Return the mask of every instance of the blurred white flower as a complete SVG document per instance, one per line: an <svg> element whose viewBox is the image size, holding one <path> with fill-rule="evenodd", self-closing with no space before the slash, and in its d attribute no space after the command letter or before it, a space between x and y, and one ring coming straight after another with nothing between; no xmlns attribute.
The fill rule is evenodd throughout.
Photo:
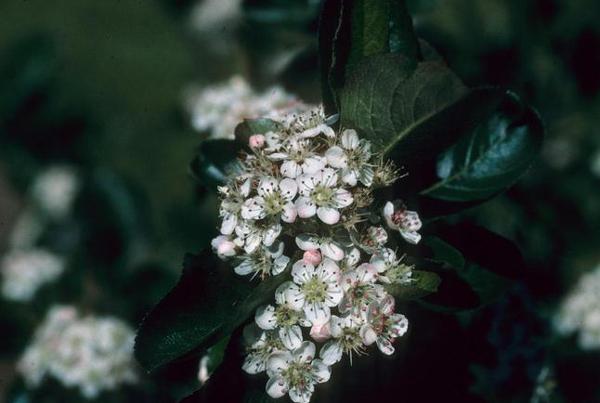
<svg viewBox="0 0 600 403"><path fill-rule="evenodd" d="M200 90L189 90L186 103L186 107L191 117L191 123L195 130L202 132L208 132L210 138L219 139L234 139L234 131L236 126L245 119L268 117L276 120L286 115L291 111L303 111L310 107L300 102L295 96L288 94L282 87L270 87L261 93L255 92L241 76L233 76L226 82L204 88Z"/></svg>
<svg viewBox="0 0 600 403"><path fill-rule="evenodd" d="M32 341L19 361L16 367L30 387L38 387L45 377L52 377L67 387L75 387L87 398L93 398L105 390L113 390L123 384L136 382L138 378L133 356L134 332L127 324L115 318L78 317L76 308L67 306L56 306L50 309L43 323L37 330Z"/></svg>
<svg viewBox="0 0 600 403"><path fill-rule="evenodd" d="M585 274L581 277L576 285L563 301L554 318L554 327L559 334L566 335L578 332L578 343L581 349L587 350L600 349L600 265L593 271Z"/></svg>
<svg viewBox="0 0 600 403"><path fill-rule="evenodd" d="M43 249L28 249L24 250L14 250L6 254L2 259L0 265L0 270L2 277L2 295L7 299L23 302L31 300L39 288L43 285L57 279L63 272L66 264L63 258Z"/></svg>
<svg viewBox="0 0 600 403"><path fill-rule="evenodd" d="M73 168L66 166L54 166L47 169L43 172L35 179L30 191L31 191L32 202L46 214L54 219L60 219L70 212L72 206L80 186L78 175Z"/></svg>

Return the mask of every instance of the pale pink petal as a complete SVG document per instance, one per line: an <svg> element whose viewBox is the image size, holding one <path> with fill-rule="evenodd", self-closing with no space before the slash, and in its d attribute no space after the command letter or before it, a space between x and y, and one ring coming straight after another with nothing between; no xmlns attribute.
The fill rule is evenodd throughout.
<svg viewBox="0 0 600 403"><path fill-rule="evenodd" d="M293 202L289 202L284 205L283 210L281 214L281 218L283 222L289 223L293 223L296 219L298 214L296 208L296 207Z"/></svg>
<svg viewBox="0 0 600 403"><path fill-rule="evenodd" d="M342 208L347 207L352 204L353 200L352 193L344 189L337 189L334 194L333 199L335 204L337 208Z"/></svg>
<svg viewBox="0 0 600 403"><path fill-rule="evenodd" d="M328 207L319 207L316 212L320 220L325 223L331 225L336 224L338 221L339 223L340 215L339 211L334 208Z"/></svg>
<svg viewBox="0 0 600 403"><path fill-rule="evenodd" d="M269 379L266 385L266 391L269 396L276 399L282 397L286 395L288 391L288 386L285 380L281 376L277 376Z"/></svg>
<svg viewBox="0 0 600 403"><path fill-rule="evenodd" d="M307 197L300 197L296 200L295 205L299 217L304 218L309 218L315 215L317 210L317 206L312 200Z"/></svg>
<svg viewBox="0 0 600 403"><path fill-rule="evenodd" d="M335 261L341 261L344 257L344 250L335 243L331 241L325 241L321 243L321 250L323 253L323 255Z"/></svg>

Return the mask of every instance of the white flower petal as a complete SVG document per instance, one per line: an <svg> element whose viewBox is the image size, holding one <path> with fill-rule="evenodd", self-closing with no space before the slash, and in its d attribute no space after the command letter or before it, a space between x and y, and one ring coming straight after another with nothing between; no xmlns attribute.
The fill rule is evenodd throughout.
<svg viewBox="0 0 600 403"><path fill-rule="evenodd" d="M299 260L293 265L292 270L292 276L295 283L299 284L303 284L308 281L309 281L315 272L314 266L308 263L303 260Z"/></svg>
<svg viewBox="0 0 600 403"><path fill-rule="evenodd" d="M287 304L290 308L294 310L299 311L303 309L305 303L305 299L304 295L301 290L297 285L290 281L283 284L286 284L284 293Z"/></svg>
<svg viewBox="0 0 600 403"><path fill-rule="evenodd" d="M230 235L233 233L238 221L237 216L236 214L231 213L227 213L223 218L223 222L222 222L220 230L221 234L226 235Z"/></svg>
<svg viewBox="0 0 600 403"><path fill-rule="evenodd" d="M342 176L342 181L350 186L356 186L356 185L358 181L358 176L355 169L347 169L343 171Z"/></svg>
<svg viewBox="0 0 600 403"><path fill-rule="evenodd" d="M296 178L297 183L298 185L298 189L301 195L306 197L310 196L312 191L319 182L320 184L321 176L320 170L319 172L312 174L303 174Z"/></svg>
<svg viewBox="0 0 600 403"><path fill-rule="evenodd" d="M339 211L334 208L328 207L319 207L316 212L320 220L326 224L332 225L338 223L340 219L340 215Z"/></svg>
<svg viewBox="0 0 600 403"><path fill-rule="evenodd" d="M334 194L333 199L334 202L337 208L342 208L347 207L352 204L353 200L352 193L344 189L337 189Z"/></svg>
<svg viewBox="0 0 600 403"><path fill-rule="evenodd" d="M244 260L244 261L234 268L235 273L239 275L246 275L252 272L253 270L253 265L251 261L249 260Z"/></svg>
<svg viewBox="0 0 600 403"><path fill-rule="evenodd" d="M284 371L288 368L290 363L293 361L293 357L291 353L286 351L287 352L278 352L271 354L267 362L267 374L271 377L279 375L283 371Z"/></svg>
<svg viewBox="0 0 600 403"><path fill-rule="evenodd" d="M285 396L288 391L288 386L285 380L282 377L278 376L277 377L273 377L269 379L266 385L266 391L269 396L276 399Z"/></svg>
<svg viewBox="0 0 600 403"><path fill-rule="evenodd" d="M329 340L321 349L319 355L324 364L330 366L340 361L342 357L343 353L343 349L340 342L337 340Z"/></svg>
<svg viewBox="0 0 600 403"><path fill-rule="evenodd" d="M261 242L261 238L260 234L256 233L252 233L246 238L244 250L249 254L253 253L258 247L259 246Z"/></svg>
<svg viewBox="0 0 600 403"><path fill-rule="evenodd" d="M382 353L386 355L391 355L393 354L395 350L391 343L388 339L381 337L379 337L376 342L377 346Z"/></svg>
<svg viewBox="0 0 600 403"><path fill-rule="evenodd" d="M341 247L338 246L335 242L331 241L325 241L321 243L320 248L324 256L325 256L335 261L341 261L344 257L344 252Z"/></svg>
<svg viewBox="0 0 600 403"><path fill-rule="evenodd" d="M278 187L278 183L277 179L270 177L266 177L262 179L261 178L257 191L260 196L265 197L274 194L276 190Z"/></svg>
<svg viewBox="0 0 600 403"><path fill-rule="evenodd" d="M261 372L265 370L266 366L266 362L262 358L255 354L248 354L245 358L242 368L246 373L251 374L256 374Z"/></svg>
<svg viewBox="0 0 600 403"><path fill-rule="evenodd" d="M279 328L279 336L285 348L292 350L299 348L303 340L301 328L297 324L292 326L287 326Z"/></svg>
<svg viewBox="0 0 600 403"><path fill-rule="evenodd" d="M330 378L331 374L331 370L322 360L316 359L311 363L313 376L318 383L322 383L327 382Z"/></svg>
<svg viewBox="0 0 600 403"><path fill-rule="evenodd" d="M290 259L290 258L284 255L283 255L276 258L273 263L272 273L273 275L277 275L283 272L289 263Z"/></svg>
<svg viewBox="0 0 600 403"><path fill-rule="evenodd" d="M403 238L408 242L412 244L418 244L421 239L421 235L416 232L400 230L400 233Z"/></svg>
<svg viewBox="0 0 600 403"><path fill-rule="evenodd" d="M258 197L254 197L246 200L243 204L241 208L241 214L242 218L249 220L255 220L264 218L266 214L264 210L264 199Z"/></svg>
<svg viewBox="0 0 600 403"><path fill-rule="evenodd" d="M290 201L296 196L298 189L297 183L294 179L286 178L279 183L279 188L281 196L286 200Z"/></svg>
<svg viewBox="0 0 600 403"><path fill-rule="evenodd" d="M302 388L299 387L295 388L291 388L289 391L289 396L291 401L295 403L309 403L314 389L314 385L310 384Z"/></svg>
<svg viewBox="0 0 600 403"><path fill-rule="evenodd" d="M366 325L362 327L360 331L360 335L362 339L364 344L368 346L369 345L373 344L377 339L377 334L370 325Z"/></svg>
<svg viewBox="0 0 600 403"><path fill-rule="evenodd" d="M347 168L347 157L344 151L341 147L337 146L333 146L326 151L325 155L327 159L328 164L332 167L337 168Z"/></svg>
<svg viewBox="0 0 600 403"><path fill-rule="evenodd" d="M317 210L316 204L307 197L300 197L296 200L295 205L299 217L304 218L309 218L315 215Z"/></svg>
<svg viewBox="0 0 600 403"><path fill-rule="evenodd" d="M323 303L305 303L303 309L307 320L308 320L313 324L319 324L327 322L331 318L330 312L330 308Z"/></svg>
<svg viewBox="0 0 600 403"><path fill-rule="evenodd" d="M295 178L302 174L302 169L301 167L296 161L292 160L288 160L283 162L280 168L280 170L281 174L289 178Z"/></svg>
<svg viewBox="0 0 600 403"><path fill-rule="evenodd" d="M309 341L305 341L300 344L300 346L292 352L295 361L301 363L306 363L310 362L315 358L316 350L315 344Z"/></svg>
<svg viewBox="0 0 600 403"><path fill-rule="evenodd" d="M307 250L311 250L318 249L320 245L319 244L318 240L314 235L306 234L299 234L295 239L295 241L297 245L300 249L305 251Z"/></svg>
<svg viewBox="0 0 600 403"><path fill-rule="evenodd" d="M325 168L321 170L321 174L320 183L324 186L332 188L332 187L336 186L338 180L338 176L336 171L334 169L330 168Z"/></svg>
<svg viewBox="0 0 600 403"><path fill-rule="evenodd" d="M255 315L255 322L261 329L266 330L274 330L277 326L277 322L275 314L275 308L271 305L265 305L267 306L262 306L257 309Z"/></svg>
<svg viewBox="0 0 600 403"><path fill-rule="evenodd" d="M356 149L359 145L359 139L357 134L355 130L351 129L345 129L341 136L341 141L342 145L345 149L352 150Z"/></svg>
<svg viewBox="0 0 600 403"><path fill-rule="evenodd" d="M276 223L268 228L267 229L264 234L263 243L266 246L271 246L280 234L282 230L282 227L280 223Z"/></svg>
<svg viewBox="0 0 600 403"><path fill-rule="evenodd" d="M296 208L296 207L293 202L289 202L284 205L283 210L281 214L281 220L287 223L294 223L298 215Z"/></svg>
<svg viewBox="0 0 600 403"><path fill-rule="evenodd" d="M320 156L316 156L307 157L302 165L302 169L305 174L314 174L324 168L327 162L326 158Z"/></svg>

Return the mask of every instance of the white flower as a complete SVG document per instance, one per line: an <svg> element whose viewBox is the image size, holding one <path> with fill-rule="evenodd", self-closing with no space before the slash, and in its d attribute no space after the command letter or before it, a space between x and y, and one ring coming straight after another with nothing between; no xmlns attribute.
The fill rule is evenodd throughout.
<svg viewBox="0 0 600 403"><path fill-rule="evenodd" d="M231 235L234 231L238 223L241 210L243 204L250 192L250 180L246 179L238 187L237 183L230 187L224 186L218 188L220 194L224 196L220 206L219 214L223 219L220 230L221 234L226 235Z"/></svg>
<svg viewBox="0 0 600 403"><path fill-rule="evenodd" d="M298 403L308 403L313 393L315 384L328 381L330 377L330 368L320 360L315 359L316 346L312 343L307 341L302 343L299 347L291 352L273 353L269 359L267 365L267 373L270 378L266 386L266 390L269 395L274 398L278 398L288 394L292 401Z"/></svg>
<svg viewBox="0 0 600 403"><path fill-rule="evenodd" d="M62 273L66 266L66 262L61 257L43 249L32 249L30 250L15 250L10 252L2 258L0 265L0 270L2 277L2 295L7 299L24 302L30 300L41 286L48 283L56 280Z"/></svg>
<svg viewBox="0 0 600 403"><path fill-rule="evenodd" d="M374 301L369 307L367 318L367 323L361 330L361 336L365 344L369 345L375 342L380 351L387 355L392 355L395 349L392 344L395 339L404 335L408 328L408 321L404 315L400 314L394 313L394 299L389 295L381 301Z"/></svg>
<svg viewBox="0 0 600 403"><path fill-rule="evenodd" d="M412 280L412 266L401 263L402 259L398 259L395 252L391 249L387 248L382 248L370 258L370 262L376 269L380 275L379 278L382 282L397 284L409 284Z"/></svg>
<svg viewBox="0 0 600 403"><path fill-rule="evenodd" d="M229 257L235 256L237 254L236 249L236 244L232 241L231 241L229 237L225 235L221 235L216 237L211 241L211 245L213 250L221 259L225 259Z"/></svg>
<svg viewBox="0 0 600 403"><path fill-rule="evenodd" d="M306 318L311 324L327 322L330 316L330 308L337 306L343 295L339 282L340 271L338 267L333 260L326 258L316 267L301 260L296 262L292 268L293 283L288 281L285 286L286 299L292 308L298 310L303 310Z"/></svg>
<svg viewBox="0 0 600 403"><path fill-rule="evenodd" d="M35 204L45 213L54 218L59 219L64 217L70 210L80 187L78 175L73 168L66 166L54 166L47 169L36 178L31 189L31 196Z"/></svg>
<svg viewBox="0 0 600 403"><path fill-rule="evenodd" d="M259 331L258 335L253 326L247 326L244 330L244 339L247 345L247 354L241 369L250 374L256 374L265 371L266 369L268 359L273 353L286 351L281 342L280 338L272 332Z"/></svg>
<svg viewBox="0 0 600 403"><path fill-rule="evenodd" d="M349 191L338 186L338 176L334 169L329 168L325 168L314 174L303 174L297 178L298 185L301 197L296 200L296 206L298 214L301 218L310 218L316 214L322 222L332 225L337 223L340 219L340 214L339 209L347 207L351 205L353 201L353 196Z"/></svg>
<svg viewBox="0 0 600 403"><path fill-rule="evenodd" d="M317 235L311 234L300 234L295 239L296 244L302 251L309 251L320 250L322 255L335 261L340 261L344 256L344 252L337 242L328 237L323 237L319 238Z"/></svg>
<svg viewBox="0 0 600 403"><path fill-rule="evenodd" d="M600 264L596 269L583 275L562 303L554 318L554 327L557 332L562 335L568 335L578 332L578 343L580 348L584 350L591 350L600 349Z"/></svg>
<svg viewBox="0 0 600 403"><path fill-rule="evenodd" d="M241 256L240 258L241 262L234 269L235 273L239 275L247 275L251 273L260 274L262 278L271 275L277 275L283 272L291 259L283 254L284 244L280 242L268 247L263 246L257 249L253 254Z"/></svg>
<svg viewBox="0 0 600 403"><path fill-rule="evenodd" d="M285 283L276 290L275 297L277 304L276 306L270 305L259 307L256 312L255 319L256 324L263 330L277 330L282 343L286 348L291 350L299 347L303 340L302 331L299 325L306 326L310 326L310 322L305 319L303 312L292 309L286 298L286 293L287 287Z"/></svg>
<svg viewBox="0 0 600 403"><path fill-rule="evenodd" d="M422 224L417 212L407 210L403 204L399 203L395 204L391 202L387 202L384 207L383 214L388 225L391 229L398 230L404 239L410 243L417 244L421 238L417 231L421 229Z"/></svg>
<svg viewBox="0 0 600 403"><path fill-rule="evenodd" d="M282 224L276 221L274 222L261 223L259 224L249 220L246 220L239 222L235 229L237 237L234 241L238 246L243 247L244 251L249 254L253 253L258 249L261 244L268 247L272 246L279 236L282 230Z"/></svg>
<svg viewBox="0 0 600 403"><path fill-rule="evenodd" d="M373 182L374 173L372 164L369 162L371 158L370 143L365 140L359 140L356 130L348 129L341 134L341 146L334 146L328 149L325 155L330 166L341 169L341 180L351 186L355 186L359 180L365 186L370 187Z"/></svg>
<svg viewBox="0 0 600 403"><path fill-rule="evenodd" d="M295 221L297 215L295 207L292 201L296 195L298 190L298 185L293 179L285 178L280 181L271 177L263 177L260 182L257 190L258 196L246 200L242 206L241 211L241 216L247 220L258 220L270 216L281 217L282 221L290 223Z"/></svg>
<svg viewBox="0 0 600 403"><path fill-rule="evenodd" d="M360 355L363 350L362 344L363 344L360 334L360 330L364 322L360 316L348 315L341 317L333 315L330 322L330 332L333 339L327 342L320 351L320 357L326 365L333 365L341 360L343 353L350 353L355 352Z"/></svg>
<svg viewBox="0 0 600 403"><path fill-rule="evenodd" d="M341 282L344 292L344 296L340 302L339 309L341 313L351 312L354 314L366 314L370 303L384 297L384 291L382 285L376 283L378 276L376 267L368 263L363 263L354 270L344 273Z"/></svg>
<svg viewBox="0 0 600 403"><path fill-rule="evenodd" d="M36 332L32 343L26 350L17 367L31 387L38 386L42 379L47 376L53 377L67 387L77 387L86 398L95 398L101 391L114 389L123 384L136 382L138 378L133 356L134 332L129 326L114 317L98 318L90 316L78 319L75 309L71 307L54 307L49 312L45 320Z"/></svg>
<svg viewBox="0 0 600 403"><path fill-rule="evenodd" d="M313 174L325 168L327 162L326 158L317 154L310 148L310 144L308 140L292 138L281 146L282 149L277 152L270 154L269 158L276 161L283 161L280 167L281 174L289 178L295 178L303 174Z"/></svg>
<svg viewBox="0 0 600 403"><path fill-rule="evenodd" d="M320 106L295 116L288 122L285 123L292 131L296 133L299 138L312 138L322 133L329 137L335 137L335 132L329 125L333 123L335 119L325 119L324 108Z"/></svg>

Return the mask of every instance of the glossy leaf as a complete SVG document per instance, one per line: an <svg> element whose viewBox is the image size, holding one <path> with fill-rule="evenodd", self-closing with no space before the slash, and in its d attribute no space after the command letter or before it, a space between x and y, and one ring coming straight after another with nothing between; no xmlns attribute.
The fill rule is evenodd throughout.
<svg viewBox="0 0 600 403"><path fill-rule="evenodd" d="M466 133L470 132L480 121L488 116L495 108L502 92L493 88L467 89L456 75L449 70L442 62L435 60L426 60L415 66L404 57L392 54L372 56L360 63L349 77L341 97L341 126L356 128L363 137L371 141L376 149L401 166L414 161L431 159Z"/></svg>
<svg viewBox="0 0 600 403"><path fill-rule="evenodd" d="M403 0L325 0L319 26L319 48L321 72L323 101L327 114L334 114L340 110L339 91L344 87L346 78L350 71L363 59L372 55L394 52L401 54L414 63L420 58L419 45L412 26L412 22Z"/></svg>
<svg viewBox="0 0 600 403"><path fill-rule="evenodd" d="M276 287L285 280L283 276L272 277L263 281L258 285L251 283L249 278L235 275L233 270L209 252L205 252L198 256L186 255L183 273L178 283L158 304L147 316L140 327L136 340L135 351L136 358L149 372L162 365L196 351L206 349L228 334L254 314L255 308L271 299Z"/></svg>
<svg viewBox="0 0 600 403"><path fill-rule="evenodd" d="M394 284L385 286L386 291L399 300L411 300L420 298L435 292L437 291L441 281L441 278L435 273L426 271L416 270L412 274L413 283L406 285Z"/></svg>
<svg viewBox="0 0 600 403"><path fill-rule="evenodd" d="M487 199L507 189L527 170L540 149L543 137L543 127L539 116L532 108L525 106L516 94L507 92L499 109L473 131L470 135L466 136L440 156L437 165L438 182L422 192L425 196L451 201L462 202Z"/></svg>

